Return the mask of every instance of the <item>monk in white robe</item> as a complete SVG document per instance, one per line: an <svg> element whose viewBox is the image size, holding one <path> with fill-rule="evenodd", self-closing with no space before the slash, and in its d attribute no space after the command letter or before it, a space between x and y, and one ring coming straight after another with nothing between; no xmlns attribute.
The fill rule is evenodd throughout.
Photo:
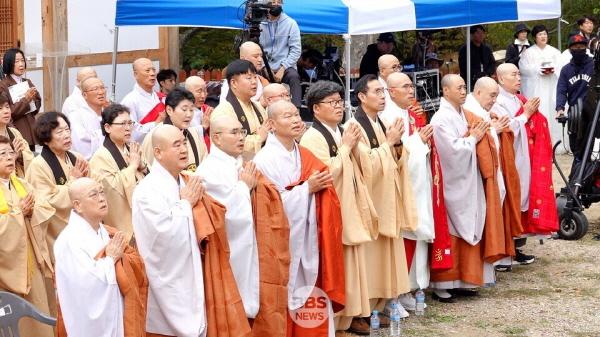
<svg viewBox="0 0 600 337"><path fill-rule="evenodd" d="M110 211L103 220L106 225L113 227L125 233L128 239L133 235L133 229L131 215L132 194L137 182L142 179L147 172L147 164L141 160L141 150L139 144L131 141L133 122L126 107L119 104L113 104L103 110L103 121L102 125L105 138L102 147L97 150L90 161L91 176L103 185Z"/></svg>
<svg viewBox="0 0 600 337"><path fill-rule="evenodd" d="M7 291L22 297L36 307L40 312L50 315L50 308L54 306L54 293L47 290L46 283L52 278L53 268L46 241L45 232L55 210L39 196L35 196L33 188L23 180L15 176L15 168L16 152L12 149L10 140L6 137L0 135L0 243L0 291ZM20 321L19 328L21 336L40 336L49 337L53 336L53 328L27 317Z"/></svg>
<svg viewBox="0 0 600 337"><path fill-rule="evenodd" d="M386 128L377 114L385 108L385 89L374 75L365 75L357 83L356 89L358 93L359 107L353 118L346 125L346 129L351 123L360 126L362 135L354 154L358 161L379 219L379 233L377 240L366 243L366 253L369 296L372 308L382 309L387 300L395 298L410 291L410 286L405 249L402 235L403 231L414 231L418 225L417 213L406 163L408 155L402 154L401 139L404 129L403 120L398 119ZM408 313L403 311L402 316L407 317Z"/></svg>
<svg viewBox="0 0 600 337"><path fill-rule="evenodd" d="M251 319L256 317L259 309L259 274L258 251L254 225L250 192L256 185L256 167L251 161L244 165L241 156L243 150L244 130L236 118L229 116L223 116L211 119L210 123L212 151L201 164L196 172L204 181L207 193L226 207L225 220L225 226L230 249L229 261L239 290L247 317Z"/></svg>
<svg viewBox="0 0 600 337"><path fill-rule="evenodd" d="M466 86L463 79L459 75L451 74L445 76L442 81L444 96L441 101L439 110L435 113L431 121L434 131L434 138L439 152L444 178L444 193L452 241L453 259L454 263L453 268L447 271L432 273L430 285L434 290L434 298L446 302L451 302L454 298L445 290L459 288L475 288L483 285L483 259L480 246L485 222L486 208L486 203L482 178L478 166L476 146L485 134L489 126L487 122L478 122L470 131L462 109L466 96Z"/></svg>
<svg viewBox="0 0 600 337"><path fill-rule="evenodd" d="M86 78L93 77L98 77L96 71L91 67L83 67L78 70L76 77L76 83L72 90L70 95L64 100L62 107L62 113L68 117L74 111L76 111L86 105L85 100L82 95L81 84Z"/></svg>
<svg viewBox="0 0 600 337"><path fill-rule="evenodd" d="M101 126L102 115L101 117L102 109L107 105L106 92L106 88L100 79L93 77L83 81L81 85L86 103L82 108L74 112L70 117L73 146L73 150L83 155L86 160L90 159L97 149L101 147L104 139Z"/></svg>
<svg viewBox="0 0 600 337"><path fill-rule="evenodd" d="M78 154L71 151L71 139L69 119L61 113L47 112L37 118L34 130L36 137L43 145L41 154L33 159L26 172L26 179L40 196L48 201L56 211L48 227L47 236L48 245L52 259L54 242L62 230L67 224L72 207L68 197L68 187L75 179L88 176L89 170L88 163Z"/></svg>
<svg viewBox="0 0 600 337"><path fill-rule="evenodd" d="M156 83L156 70L151 60L144 58L138 58L133 63L133 72L136 82L132 91L123 98L121 104L127 106L131 114L132 119L136 122L133 137L136 142L142 143L148 132L165 119L165 106L154 90Z"/></svg>
<svg viewBox="0 0 600 337"><path fill-rule="evenodd" d="M384 112L388 109L394 109L392 103L391 96L387 89L388 89L388 78L391 74L402 71L402 67L397 57L391 54L385 54L380 56L378 60L378 67L379 71L378 76L378 80L382 86L386 89L384 93L385 93L386 108L385 107Z"/></svg>
<svg viewBox="0 0 600 337"><path fill-rule="evenodd" d="M521 55L519 66L522 76L522 94L527 98L540 97L540 103L539 109L549 122L550 126L551 135L553 142L562 139L562 129L560 124L554 120L556 101L556 89L560 73L559 62L561 55L559 50L548 44L548 32L544 25L539 25L532 28L532 35L536 43L525 50Z"/></svg>
<svg viewBox="0 0 600 337"><path fill-rule="evenodd" d="M269 129L266 125L266 113L261 105L251 99L257 93L257 85L256 68L250 61L244 60L235 60L228 65L226 69L226 77L230 87L225 100L218 105L212 113L216 117L223 115L229 115L237 118L247 133L245 140L244 157L250 159L259 151L266 140Z"/></svg>
<svg viewBox="0 0 600 337"><path fill-rule="evenodd" d="M362 135L358 126L354 124L349 125L348 129L343 130L338 124L342 121L344 104L342 87L335 83L327 81L318 81L311 86L306 96L309 112L315 116L312 126L302 137L300 143L328 166L333 178L333 184L340 200L342 212L345 274L346 278L346 307L336 316L336 330L347 330L354 333L369 333L369 325L363 318L370 316L370 308L367 283L367 263L365 255L365 243L376 239L378 233L377 226L377 215L358 165L352 153Z"/></svg>
<svg viewBox="0 0 600 337"><path fill-rule="evenodd" d="M292 316L294 310L304 307L309 297L314 297L313 290L315 286L321 288L329 298L327 302L328 317L316 328L306 328L290 319L288 326L288 336L309 336L313 337L334 336L333 313L344 308L345 300L345 289L344 280L341 213L336 193L331 185L332 178L325 165L321 162L308 150L296 144L295 140L305 128L297 109L291 102L279 101L268 108L270 126L275 132L269 135L264 148L258 152L254 160L259 170L276 185L281 194L283 204L290 226L290 250L291 258L288 288L288 307Z"/></svg>
<svg viewBox="0 0 600 337"><path fill-rule="evenodd" d="M194 97L192 93L185 89L181 88L176 88L168 94L165 100L167 116L163 123L173 125L181 130L186 138L186 146L188 150L188 162L187 171L194 172L200 163L207 155L207 149L200 129L195 127L191 127L191 123L194 115ZM143 161L151 166L154 161L154 148L152 144L152 135L154 130L150 131L142 144Z"/></svg>
<svg viewBox="0 0 600 337"><path fill-rule="evenodd" d="M175 126L161 125L154 132L152 138L155 161L148 174L134 189L132 211L134 233L139 251L144 261L149 282L146 330L149 336L161 335L183 337L197 337L206 335L206 321L203 278L201 256L192 216L192 208L202 197L204 189L199 177L190 177L186 184L180 174L188 165L188 153L183 133Z"/></svg>
<svg viewBox="0 0 600 337"><path fill-rule="evenodd" d="M14 150L16 154L15 173L19 178L24 178L26 169L32 161L34 156L27 142L19 131L15 128L8 126L11 121L11 115L10 100L7 93L0 93L0 135L7 137L11 142Z"/></svg>
<svg viewBox="0 0 600 337"><path fill-rule="evenodd" d="M429 244L435 238L432 199L432 179L429 141L433 132L432 126L428 125L420 129L416 129L414 115L425 113L413 105L415 98L415 91L413 83L407 75L402 73L391 73L387 79L388 88L391 102L387 104L380 117L388 127L397 120L404 122L404 131L402 135L402 143L408 154L407 168L410 174L412 189L417 207L418 225L415 231L404 231L403 234L406 251L409 272L412 290L419 289L426 289L429 285ZM400 296L399 301L406 310L414 310L416 305L414 297L410 293Z"/></svg>
<svg viewBox="0 0 600 337"><path fill-rule="evenodd" d="M126 236L119 231L111 240L100 220L109 212L101 185L89 178L75 180L69 187L69 197L73 204L73 209L68 224L58 237L54 247L56 259L56 281L57 293L66 332L69 337L101 336L112 337L124 337L123 306L123 297L117 283L115 264L122 256L127 244ZM106 247L106 256L102 258L95 257Z"/></svg>

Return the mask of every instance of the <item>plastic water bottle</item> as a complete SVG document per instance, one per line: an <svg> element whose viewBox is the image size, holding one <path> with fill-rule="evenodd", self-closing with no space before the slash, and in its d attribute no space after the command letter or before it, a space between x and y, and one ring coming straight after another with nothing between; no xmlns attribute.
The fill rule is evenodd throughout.
<svg viewBox="0 0 600 337"><path fill-rule="evenodd" d="M389 336L392 337L397 337L401 336L400 321L400 314L398 306L398 304L394 299L391 303L391 308L392 308L390 316L390 331Z"/></svg>
<svg viewBox="0 0 600 337"><path fill-rule="evenodd" d="M370 337L381 337L380 320L378 316L378 311L374 310L370 319Z"/></svg>
<svg viewBox="0 0 600 337"><path fill-rule="evenodd" d="M419 289L415 294L416 304L415 311L415 315L418 316L422 316L424 315L425 305L425 294L423 290Z"/></svg>

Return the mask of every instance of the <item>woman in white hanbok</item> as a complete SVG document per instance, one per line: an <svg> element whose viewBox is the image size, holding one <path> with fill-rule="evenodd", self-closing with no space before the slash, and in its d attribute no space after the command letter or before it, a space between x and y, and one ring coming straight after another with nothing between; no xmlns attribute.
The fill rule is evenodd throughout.
<svg viewBox="0 0 600 337"><path fill-rule="evenodd" d="M548 32L545 26L538 25L532 28L532 34L535 40L535 44L523 52L519 64L522 81L522 94L529 99L536 97L540 97L540 112L548 119L552 140L554 142L562 138L562 127L555 119L556 88L559 74L560 74L559 63L561 52L548 44Z"/></svg>

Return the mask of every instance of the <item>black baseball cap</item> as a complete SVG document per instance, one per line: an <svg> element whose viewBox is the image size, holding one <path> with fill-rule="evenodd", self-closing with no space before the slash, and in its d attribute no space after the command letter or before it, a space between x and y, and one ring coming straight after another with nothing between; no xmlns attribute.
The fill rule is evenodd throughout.
<svg viewBox="0 0 600 337"><path fill-rule="evenodd" d="M381 33L378 38L377 41L385 42L387 43L391 43L395 42L395 38L393 34L393 33L388 32L386 33Z"/></svg>

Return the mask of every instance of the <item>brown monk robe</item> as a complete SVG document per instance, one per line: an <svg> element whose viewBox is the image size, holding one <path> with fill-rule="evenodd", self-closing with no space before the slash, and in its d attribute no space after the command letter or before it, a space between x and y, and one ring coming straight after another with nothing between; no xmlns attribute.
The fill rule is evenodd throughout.
<svg viewBox="0 0 600 337"><path fill-rule="evenodd" d="M123 299L123 319L124 337L146 337L145 327L146 323L146 310L148 291L148 282L143 261L137 250L130 245L126 245L121 259L115 262L115 272L118 286ZM56 337L66 337L67 335L59 304L58 311L56 329ZM108 226L104 226L111 239L116 234L118 230ZM106 252L103 248L95 257L96 260L106 257Z"/></svg>
<svg viewBox="0 0 600 337"><path fill-rule="evenodd" d="M225 207L212 198L208 194L204 194L202 198L192 209L197 240L203 252L204 287L207 325L207 337L250 337L252 333L243 305L241 297L229 261L229 246L225 226Z"/></svg>
<svg viewBox="0 0 600 337"><path fill-rule="evenodd" d="M482 251L484 260L489 263L492 263L510 255L506 248L505 241L512 241L512 237L505 237L505 233L498 180L499 159L497 150L491 134L487 131L483 138L477 143L476 148L479 169L483 180L485 193L486 207L485 225L483 230L482 245ZM470 126L475 125L484 119L465 109L464 110L464 116Z"/></svg>
<svg viewBox="0 0 600 337"><path fill-rule="evenodd" d="M520 202L521 198L520 179L515 162L514 139L514 134L509 128L498 134L500 146L500 165L504 181L506 192L502 208L505 232L505 243L507 253L511 256L515 256L515 248L514 241L507 238L519 237L524 232L521 220L521 215ZM495 115L491 113L493 119Z"/></svg>
<svg viewBox="0 0 600 337"><path fill-rule="evenodd" d="M259 297L260 301L260 308L252 326L252 334L256 337L282 337L286 336L288 292L287 287L289 276L290 253L289 248L289 225L285 211L282 204L281 197L276 187L265 177L260 172L257 185L253 191L251 197L258 249L260 281Z"/></svg>

